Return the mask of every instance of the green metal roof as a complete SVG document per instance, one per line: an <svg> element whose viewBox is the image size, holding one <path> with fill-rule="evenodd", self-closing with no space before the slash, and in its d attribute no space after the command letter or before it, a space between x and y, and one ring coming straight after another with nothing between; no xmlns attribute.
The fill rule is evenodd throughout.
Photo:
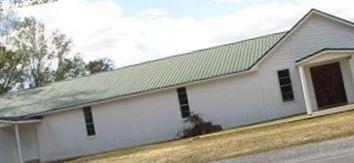
<svg viewBox="0 0 354 163"><path fill-rule="evenodd" d="M89 76L53 83L43 87L16 92L6 94L0 97L0 119L5 119L10 120L27 118L56 110L94 102L106 100L149 91L207 79L248 70L264 56L267 52L286 32L281 33L277 33L243 41L227 44L174 56L125 67L120 68L113 71L105 72Z"/></svg>

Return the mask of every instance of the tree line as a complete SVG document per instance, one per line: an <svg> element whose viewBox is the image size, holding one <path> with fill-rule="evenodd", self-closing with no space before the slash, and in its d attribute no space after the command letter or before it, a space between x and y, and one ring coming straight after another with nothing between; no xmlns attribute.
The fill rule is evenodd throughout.
<svg viewBox="0 0 354 163"><path fill-rule="evenodd" d="M20 18L11 12L5 15L0 15L0 94L15 90L39 87L52 82L79 77L113 69L114 65L112 59L104 58L87 62L84 61L80 53L73 54L72 52L73 42L67 35L58 30L49 31L43 23L32 17Z"/></svg>

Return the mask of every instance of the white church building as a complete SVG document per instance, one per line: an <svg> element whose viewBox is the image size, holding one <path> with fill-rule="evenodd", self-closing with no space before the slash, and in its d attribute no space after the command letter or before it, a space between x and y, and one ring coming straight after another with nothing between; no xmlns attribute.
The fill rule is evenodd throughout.
<svg viewBox="0 0 354 163"><path fill-rule="evenodd" d="M134 146L175 139L177 133L184 125L184 119L190 116L191 112L201 114L205 120L229 128L305 113L311 114L317 111L354 103L354 24L350 22L329 14L313 9L288 31L259 37L209 48L120 68L116 70L54 83L43 87L10 93L0 96L0 163L19 163L31 161L44 162L60 160Z"/></svg>

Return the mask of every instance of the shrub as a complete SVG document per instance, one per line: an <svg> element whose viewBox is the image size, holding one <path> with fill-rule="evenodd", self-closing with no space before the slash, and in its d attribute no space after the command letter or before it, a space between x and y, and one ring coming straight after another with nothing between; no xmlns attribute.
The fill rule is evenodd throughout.
<svg viewBox="0 0 354 163"><path fill-rule="evenodd" d="M177 135L180 138L186 138L195 136L200 135L202 135L218 131L222 130L222 127L219 125L214 125L210 122L206 122L202 119L200 115L198 114L191 113L191 116L184 121L184 123L188 123L192 124L192 127L190 127L184 128L179 131Z"/></svg>

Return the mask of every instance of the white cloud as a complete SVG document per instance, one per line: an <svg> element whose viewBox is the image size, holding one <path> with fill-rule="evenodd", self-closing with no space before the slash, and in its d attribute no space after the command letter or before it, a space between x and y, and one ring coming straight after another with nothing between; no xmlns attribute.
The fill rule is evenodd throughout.
<svg viewBox="0 0 354 163"><path fill-rule="evenodd" d="M330 0L298 0L287 3L281 3L274 0L267 3L260 3L226 15L220 16L197 19L192 16L186 17L168 17L167 12L157 9L150 9L143 11L137 16L124 16L120 7L111 0L90 1L84 0L60 0L59 2L28 8L22 9L18 12L24 16L35 16L47 24L51 28L59 28L72 37L76 46L74 50L82 52L86 59L93 59L103 57L108 57L114 59L118 67L121 66L158 58L219 44L257 36L289 29L293 25L307 12L312 8L317 8L348 19L354 19L354 14L351 7L354 3L352 0L343 0L338 3L334 3ZM218 0L221 1L235 1L233 0Z"/></svg>
<svg viewBox="0 0 354 163"><path fill-rule="evenodd" d="M160 9L148 9L140 13L142 16L147 17L153 18L157 18L165 16L167 16L167 12Z"/></svg>

